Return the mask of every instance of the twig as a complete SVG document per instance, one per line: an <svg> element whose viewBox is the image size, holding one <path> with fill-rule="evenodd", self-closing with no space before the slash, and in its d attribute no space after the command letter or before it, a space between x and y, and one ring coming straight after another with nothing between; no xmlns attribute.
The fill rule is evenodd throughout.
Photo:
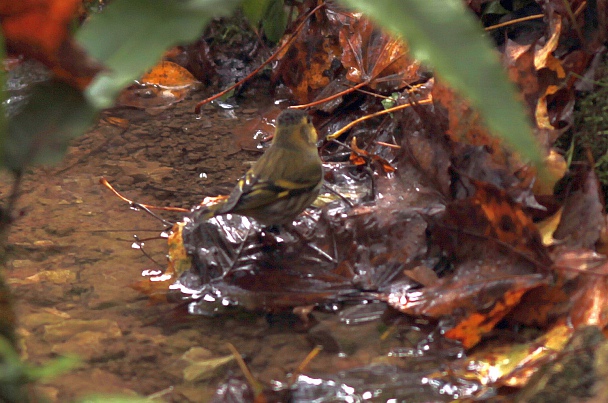
<svg viewBox="0 0 608 403"><path fill-rule="evenodd" d="M520 18L515 19L494 25L485 28L485 31L489 31L501 28L506 26L513 25L518 23L527 21L532 20L540 19L544 18L544 14L535 14L537 15L532 15Z"/></svg>
<svg viewBox="0 0 608 403"><path fill-rule="evenodd" d="M326 136L326 140L330 141L335 139L348 130L359 123L372 118L393 112L410 107L411 103L400 105L390 108L368 115L362 117L353 121L345 126L334 133ZM421 105L422 105L431 103L433 99L426 99L422 100L416 102Z"/></svg>

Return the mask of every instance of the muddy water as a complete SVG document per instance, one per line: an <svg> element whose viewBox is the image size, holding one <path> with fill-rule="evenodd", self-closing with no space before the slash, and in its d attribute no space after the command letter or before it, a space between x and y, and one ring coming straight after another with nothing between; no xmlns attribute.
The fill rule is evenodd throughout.
<svg viewBox="0 0 608 403"><path fill-rule="evenodd" d="M151 304L146 297L129 286L142 279L142 272L166 265L166 243L158 237L164 227L160 222L140 211L134 211L98 183L102 175L128 197L139 202L157 205L191 206L206 195L215 195L234 182L245 170L245 162L257 158L258 154L239 150L231 131L258 115L258 110L244 106L233 112L209 108L199 120L192 113L194 100L190 99L156 115L133 109L118 109L106 112L91 131L75 142L64 162L59 167L31 169L25 176L18 206L19 218L12 229L9 239L11 258L6 275L16 297L23 356L30 362L41 364L58 355L75 354L82 358L82 366L36 388L51 401L64 402L95 393L155 396L166 402L203 402L209 399L218 383L230 372L240 373L231 357L226 343L230 342L245 356L254 374L262 381L285 380L311 349L311 343L291 322L269 321L264 315L247 313L213 318L188 316L183 307L169 304ZM324 353L309 365L311 371L328 371L369 363L375 353L354 348L352 344L349 357L330 352ZM357 328L359 341L379 339L375 324ZM144 240L146 256L132 246L135 235ZM10 178L2 177L2 197L8 194ZM164 214L169 220L177 217Z"/></svg>

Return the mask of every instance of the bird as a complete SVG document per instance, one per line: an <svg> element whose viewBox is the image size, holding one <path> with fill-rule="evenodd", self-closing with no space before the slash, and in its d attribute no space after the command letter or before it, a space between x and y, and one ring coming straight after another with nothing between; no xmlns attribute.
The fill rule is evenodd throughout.
<svg viewBox="0 0 608 403"><path fill-rule="evenodd" d="M276 129L270 146L237 183L227 199L209 207L201 214L204 219L209 219L220 215L231 214L243 215L254 219L265 227L275 227L290 223L317 198L323 183L323 171L322 162L317 149L317 133L307 112L294 109L286 109L276 118Z"/></svg>

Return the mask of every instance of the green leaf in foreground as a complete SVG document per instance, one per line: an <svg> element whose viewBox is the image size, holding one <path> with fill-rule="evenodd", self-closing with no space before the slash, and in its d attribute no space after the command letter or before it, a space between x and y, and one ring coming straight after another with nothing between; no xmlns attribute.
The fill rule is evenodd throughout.
<svg viewBox="0 0 608 403"><path fill-rule="evenodd" d="M270 5L273 0L243 0L242 7L243 13L252 26L256 27L262 19L266 13Z"/></svg>
<svg viewBox="0 0 608 403"><path fill-rule="evenodd" d="M523 106L517 99L517 94L514 86L508 79L499 61L498 53L494 50L470 12L461 0L342 0L342 2L356 8L377 21L380 25L401 36L406 40L416 58L427 63L436 70L440 77L467 97L484 118L490 130L505 140L525 158L542 168L541 154L532 134L531 128Z"/></svg>
<svg viewBox="0 0 608 403"><path fill-rule="evenodd" d="M271 41L275 43L280 40L285 31L287 22L287 16L285 12L283 0L274 0L270 5L264 18L262 23L266 37Z"/></svg>
<svg viewBox="0 0 608 403"><path fill-rule="evenodd" d="M47 380L61 374L73 369L79 365L80 361L75 357L60 357L50 361L41 366L33 366L22 361L19 355L14 349L11 343L5 338L0 336L0 401L17 402L28 401L26 392L24 386L29 383L39 380Z"/></svg>
<svg viewBox="0 0 608 403"><path fill-rule="evenodd" d="M88 88L86 92L87 98L98 108L111 107L119 91L141 75L147 69L159 60L166 49L177 44L190 42L198 38L209 21L214 17L230 14L235 7L239 4L239 0L113 0L101 14L91 16L91 20L87 22L77 34L76 38L89 54L107 67L108 71L99 75Z"/></svg>
<svg viewBox="0 0 608 403"><path fill-rule="evenodd" d="M92 123L97 113L96 109L91 106L80 92L67 84L57 81L52 81L37 85L32 92L26 106L9 121L7 140L5 144L4 162L7 167L18 172L29 164L50 164L59 162L63 157L70 140L83 134Z"/></svg>

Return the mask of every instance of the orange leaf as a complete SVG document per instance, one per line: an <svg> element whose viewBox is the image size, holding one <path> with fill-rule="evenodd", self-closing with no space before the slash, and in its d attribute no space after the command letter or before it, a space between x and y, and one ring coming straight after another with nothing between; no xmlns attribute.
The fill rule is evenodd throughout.
<svg viewBox="0 0 608 403"><path fill-rule="evenodd" d="M165 302L170 285L174 283L183 273L191 267L191 260L185 249L182 239L182 230L185 222L178 222L173 226L172 231L168 239L168 247L169 263L167 269L163 274L152 276L131 285L132 288L147 295L152 302Z"/></svg>
<svg viewBox="0 0 608 403"><path fill-rule="evenodd" d="M391 173L395 171L395 168L391 166L389 162L383 158L358 147L356 143L356 137L353 137L350 145L352 152L349 159L351 163L358 166L367 164L367 160L371 160L380 163L385 173Z"/></svg>
<svg viewBox="0 0 608 403"><path fill-rule="evenodd" d="M118 104L125 106L130 106L138 108L156 108L161 109L180 101L185 98L190 91L198 88L201 84L189 71L177 64L169 61L161 61L139 80L139 85L132 86L124 90L119 97Z"/></svg>
<svg viewBox="0 0 608 403"><path fill-rule="evenodd" d="M514 306L518 304L522 296L529 289L523 288L509 290L503 294L502 298L496 301L493 307L487 312L474 312L462 320L454 327L445 333L446 337L460 341L465 348L471 348L480 341L482 336L490 331Z"/></svg>
<svg viewBox="0 0 608 403"><path fill-rule="evenodd" d="M189 71L177 64L169 61L161 61L143 76L139 81L141 84L148 85L155 85L161 87L170 89L186 87L198 86L200 83Z"/></svg>
<svg viewBox="0 0 608 403"><path fill-rule="evenodd" d="M0 15L2 19L2 28L10 49L16 48L32 55L39 54L42 58L53 59L56 55L60 47L68 37L68 26L77 14L81 0L23 0L17 1L5 0L0 2Z"/></svg>
<svg viewBox="0 0 608 403"><path fill-rule="evenodd" d="M96 73L100 71L101 67L88 58L84 52L69 36L69 28L71 23L77 15L81 0L0 0L0 18L9 53L21 54L38 60L54 71L56 76L81 89L87 86Z"/></svg>

